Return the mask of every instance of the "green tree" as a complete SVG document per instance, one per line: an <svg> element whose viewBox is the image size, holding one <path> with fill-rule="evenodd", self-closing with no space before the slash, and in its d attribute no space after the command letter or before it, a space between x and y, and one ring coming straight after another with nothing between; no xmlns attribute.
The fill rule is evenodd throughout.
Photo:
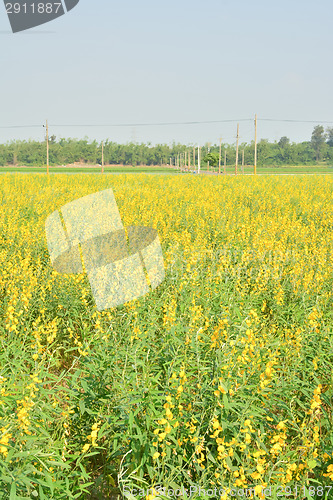
<svg viewBox="0 0 333 500"><path fill-rule="evenodd" d="M320 125L316 125L312 133L311 142L313 148L316 154L316 161L318 162L322 157L325 144L326 136L324 131L324 127Z"/></svg>
<svg viewBox="0 0 333 500"><path fill-rule="evenodd" d="M331 147L333 147L333 127L328 127L326 131L327 135L327 144Z"/></svg>
<svg viewBox="0 0 333 500"><path fill-rule="evenodd" d="M215 166L217 166L219 161L219 154L214 152L211 152L207 154L203 159L204 162L208 162L209 160L210 165L214 167Z"/></svg>
<svg viewBox="0 0 333 500"><path fill-rule="evenodd" d="M278 143L278 145L282 148L284 148L290 144L290 139L288 137L284 136L282 137L281 137Z"/></svg>
<svg viewBox="0 0 333 500"><path fill-rule="evenodd" d="M258 165L261 166L271 165L273 164L275 159L273 155L272 146L272 144L266 139L261 139L258 143L257 149L258 153Z"/></svg>

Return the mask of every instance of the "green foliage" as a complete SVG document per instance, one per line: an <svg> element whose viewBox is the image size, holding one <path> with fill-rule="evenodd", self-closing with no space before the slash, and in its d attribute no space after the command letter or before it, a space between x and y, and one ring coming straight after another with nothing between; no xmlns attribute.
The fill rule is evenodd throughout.
<svg viewBox="0 0 333 500"><path fill-rule="evenodd" d="M209 162L210 166L217 166L219 162L219 154L218 154L214 152L211 152L207 154L203 159L204 162Z"/></svg>
<svg viewBox="0 0 333 500"><path fill-rule="evenodd" d="M299 467L299 483L309 488L320 485L329 487L332 479L325 474L332 463L332 304L333 271L327 265L332 249L329 236L333 220L332 181L326 177L289 179L189 178L130 176L98 177L3 176L0 246L0 499L93 500L111 498L112 493L161 485L166 488L232 486L245 470L249 484L293 485L295 467ZM47 215L75 197L112 186L115 190L120 209L128 224L156 226L162 239L167 277L160 287L135 301L98 314L86 276L60 275L50 267L43 227Z"/></svg>
<svg viewBox="0 0 333 500"><path fill-rule="evenodd" d="M322 126L316 126L313 131L311 140L293 144L285 135L277 142L270 142L266 139L260 140L258 144L258 166L283 165L313 165L315 161L322 161L329 163L333 161L333 128L328 128L326 135ZM162 144L152 145L151 143L143 144L132 143L120 144L108 140L104 142L104 158L105 164L118 165L168 165L171 157L173 165L178 155L187 151L191 156L193 165L193 146L187 146L173 143L172 145ZM58 140L53 134L50 138L49 158L51 166L64 165L79 162L86 164L102 164L102 150L101 143L84 139L62 138ZM14 141L4 144L0 144L0 165L4 166L9 165L46 166L46 147L45 142L31 141ZM206 165L209 160L210 166L218 166L219 144L212 145L205 144L201 149L202 164ZM222 144L222 162L223 164L225 151L227 152L227 165L235 165L236 145ZM244 150L245 165L253 165L254 157L254 142L241 144L240 150Z"/></svg>
<svg viewBox="0 0 333 500"><path fill-rule="evenodd" d="M325 140L326 138L323 126L317 125L319 126L315 126L312 134L311 141L312 146L316 153L316 160L319 161L322 157L323 152L325 144Z"/></svg>
<svg viewBox="0 0 333 500"><path fill-rule="evenodd" d="M331 148L333 145L333 127L329 127L328 129L327 127L327 143Z"/></svg>

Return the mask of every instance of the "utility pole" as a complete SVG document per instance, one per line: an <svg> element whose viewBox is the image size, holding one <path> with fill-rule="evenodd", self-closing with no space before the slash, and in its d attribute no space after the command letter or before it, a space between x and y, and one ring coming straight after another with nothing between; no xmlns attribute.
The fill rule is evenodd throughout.
<svg viewBox="0 0 333 500"><path fill-rule="evenodd" d="M49 133L48 124L48 120L46 120L46 137L47 155L47 175L49 175Z"/></svg>
<svg viewBox="0 0 333 500"><path fill-rule="evenodd" d="M244 176L244 150L242 150L242 172Z"/></svg>
<svg viewBox="0 0 333 500"><path fill-rule="evenodd" d="M219 174L221 174L221 150L222 142L222 138L220 138L219 153Z"/></svg>
<svg viewBox="0 0 333 500"><path fill-rule="evenodd" d="M236 154L235 171L235 175L237 175L238 161L238 153L239 137L239 124L237 124L237 135L236 150Z"/></svg>
<svg viewBox="0 0 333 500"><path fill-rule="evenodd" d="M227 152L225 148L224 161L224 176L226 173L226 164Z"/></svg>
<svg viewBox="0 0 333 500"><path fill-rule="evenodd" d="M185 150L184 156L185 154L184 161L184 171L186 171L187 161L187 153Z"/></svg>
<svg viewBox="0 0 333 500"><path fill-rule="evenodd" d="M257 114L255 114L255 144L254 161L254 175L256 175L257 171Z"/></svg>
<svg viewBox="0 0 333 500"><path fill-rule="evenodd" d="M104 143L102 140L102 175L104 172Z"/></svg>
<svg viewBox="0 0 333 500"><path fill-rule="evenodd" d="M198 144L198 174L200 174L200 147Z"/></svg>
<svg viewBox="0 0 333 500"><path fill-rule="evenodd" d="M187 170L190 171L191 165L191 153L189 150L188 155L188 166Z"/></svg>
<svg viewBox="0 0 333 500"><path fill-rule="evenodd" d="M196 150L194 146L193 149L193 162L194 170L195 172L196 162Z"/></svg>

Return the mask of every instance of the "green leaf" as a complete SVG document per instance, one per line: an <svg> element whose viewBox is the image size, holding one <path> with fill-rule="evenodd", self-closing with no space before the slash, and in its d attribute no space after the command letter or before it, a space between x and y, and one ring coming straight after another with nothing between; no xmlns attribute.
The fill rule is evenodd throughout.
<svg viewBox="0 0 333 500"><path fill-rule="evenodd" d="M125 492L124 495L128 500L137 500L131 493L127 492Z"/></svg>
<svg viewBox="0 0 333 500"><path fill-rule="evenodd" d="M230 407L227 395L225 394L223 394L223 403L225 407L227 410L231 408Z"/></svg>
<svg viewBox="0 0 333 500"><path fill-rule="evenodd" d="M129 428L131 432L133 426L134 418L133 412L131 412L128 417L129 424Z"/></svg>
<svg viewBox="0 0 333 500"><path fill-rule="evenodd" d="M85 405L84 401L81 400L79 403L80 410L82 415L85 413Z"/></svg>
<svg viewBox="0 0 333 500"><path fill-rule="evenodd" d="M39 490L40 500L46 500L46 497L45 496L41 485L39 485Z"/></svg>
<svg viewBox="0 0 333 500"><path fill-rule="evenodd" d="M88 385L86 381L82 379L81 381L81 385L85 392L89 391L88 390Z"/></svg>
<svg viewBox="0 0 333 500"><path fill-rule="evenodd" d="M16 500L16 484L14 481L11 486L10 493L10 495L9 500Z"/></svg>

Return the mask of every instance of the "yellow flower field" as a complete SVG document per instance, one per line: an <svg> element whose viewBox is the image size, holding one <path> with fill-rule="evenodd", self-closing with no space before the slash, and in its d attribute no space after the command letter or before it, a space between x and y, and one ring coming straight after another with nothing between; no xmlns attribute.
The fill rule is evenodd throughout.
<svg viewBox="0 0 333 500"><path fill-rule="evenodd" d="M167 490L183 490L182 498L201 498L207 498L203 491L216 491L211 498L231 499L234 491L250 491L248 498L295 498L331 498L330 488L333 478L332 388L333 246L333 179L329 176L220 177L127 175L15 175L1 175L0 292L1 321L0 378L0 499L31 498L45 499L108 498L122 490L130 498L171 498ZM157 289L136 301L102 312L97 312L86 275L61 275L51 268L44 231L46 217L66 203L104 189L113 188L124 226L147 226L157 229L164 252L166 279Z"/></svg>

